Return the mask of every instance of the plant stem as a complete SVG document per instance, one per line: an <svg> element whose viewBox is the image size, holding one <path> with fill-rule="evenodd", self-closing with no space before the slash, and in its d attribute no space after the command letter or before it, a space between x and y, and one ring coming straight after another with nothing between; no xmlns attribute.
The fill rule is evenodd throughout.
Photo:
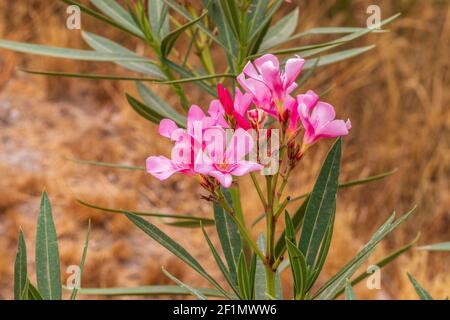
<svg viewBox="0 0 450 320"><path fill-rule="evenodd" d="M273 297L277 296L276 295L276 290L275 279L276 273L272 268L271 266L267 266L265 267L266 279L266 290L269 295Z"/></svg>
<svg viewBox="0 0 450 320"><path fill-rule="evenodd" d="M251 178L256 189L259 197L264 208L268 207L267 206L267 203L264 197L264 195L260 186L258 182L254 173L250 173Z"/></svg>

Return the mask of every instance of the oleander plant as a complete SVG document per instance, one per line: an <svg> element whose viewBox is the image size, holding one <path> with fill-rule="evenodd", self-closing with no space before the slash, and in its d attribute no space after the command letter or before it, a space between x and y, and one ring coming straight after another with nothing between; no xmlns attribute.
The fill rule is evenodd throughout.
<svg viewBox="0 0 450 320"><path fill-rule="evenodd" d="M180 259L186 268L200 275L209 283L209 288L197 288L181 281L164 269L164 274L175 284L168 286L149 286L134 288L66 288L61 282L57 239L48 196L44 192L38 218L36 242L37 286L31 284L27 272L27 260L24 234L20 232L14 279L15 299L60 299L65 288L73 300L78 293L101 295L187 295L202 300L212 298L255 300L281 299L310 300L336 299L342 295L347 299L356 299L352 286L366 279L370 273L355 274L371 255L379 243L412 214L413 209L397 218L393 213L358 253L333 276L325 282L317 283L328 254L333 234L338 190L375 181L391 175L392 171L357 180L343 182L339 180L342 146L352 127L350 120L336 119L335 107L324 99L324 93L306 89L306 84L319 68L362 54L375 46L340 49L354 40L373 32L382 34L385 26L400 16L395 15L380 22L377 28L319 27L295 33L300 13L295 4L281 0L202 0L197 2L168 0L91 0L88 6L69 0L61 0L68 5L77 7L86 15L141 41L152 53L153 60L97 34L83 31L81 35L91 50L71 49L0 40L0 48L31 54L67 59L114 63L136 74L132 76L66 73L43 70L22 70L31 74L55 77L68 77L136 82L138 97L126 94L129 104L139 115L158 126L158 132L173 147L170 156L152 155L147 158L145 169L151 179L167 180L175 173L196 180L203 190L201 198L211 204L211 217L185 215L124 211L81 202L92 209L122 213L137 227ZM151 218L162 218L175 228L201 228L205 243L221 274L221 279L215 278L181 245L151 222ZM334 139L311 191L302 195L288 194L285 190L294 169L308 170L301 161L306 154L315 152L314 146L327 139ZM249 222L241 204L240 179L251 179L263 212L254 223ZM190 100L184 84L192 84L198 87L210 101L207 109ZM376 263L381 269L415 245L417 238ZM168 86L178 98L178 105L169 105L155 90L155 86ZM335 36L334 40L300 46L289 45L298 39L307 39L311 35ZM291 272L290 295L284 295L280 275L284 272ZM265 221L265 231L255 238L252 231L253 224ZM115 164L83 161L92 164L135 170L143 168ZM90 225L80 265L81 271L87 255ZM430 298L411 275L415 289L425 298ZM216 248L209 236L214 232L222 248ZM178 47L177 41L181 38L188 39L188 46ZM221 50L222 58L212 53Z"/></svg>

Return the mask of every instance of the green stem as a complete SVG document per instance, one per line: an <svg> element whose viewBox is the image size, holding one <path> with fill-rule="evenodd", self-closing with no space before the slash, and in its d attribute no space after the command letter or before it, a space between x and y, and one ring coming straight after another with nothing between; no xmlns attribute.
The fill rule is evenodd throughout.
<svg viewBox="0 0 450 320"><path fill-rule="evenodd" d="M250 175L253 183L257 191L259 197L264 208L268 207L267 206L267 203L264 196L263 192L258 182L254 173L252 172Z"/></svg>
<svg viewBox="0 0 450 320"><path fill-rule="evenodd" d="M272 268L271 266L267 266L265 267L266 279L266 290L268 294L272 297L275 297L276 295L276 284L275 286L276 273Z"/></svg>

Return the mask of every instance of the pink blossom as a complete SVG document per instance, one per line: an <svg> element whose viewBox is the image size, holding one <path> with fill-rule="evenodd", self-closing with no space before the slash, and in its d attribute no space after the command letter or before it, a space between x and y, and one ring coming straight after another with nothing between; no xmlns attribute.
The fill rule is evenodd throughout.
<svg viewBox="0 0 450 320"><path fill-rule="evenodd" d="M252 102L253 96L248 93L243 94L237 87L235 90L235 97L234 102L229 91L220 84L218 84L218 94L219 100L214 100L219 102L225 111L226 115L230 116L231 119L236 121L237 128L242 128L246 130L250 129L250 123L247 118L247 112Z"/></svg>
<svg viewBox="0 0 450 320"><path fill-rule="evenodd" d="M295 81L299 75L303 67L305 61L298 57L287 60L284 72L280 70L280 65L277 57L271 54L266 54L252 62L248 62L243 71L237 78L238 81L245 91L254 95L254 101L258 108L262 108L267 112L273 115L277 115L277 108L280 108L279 103L283 103L286 96L292 92L297 86Z"/></svg>
<svg viewBox="0 0 450 320"><path fill-rule="evenodd" d="M327 103L320 101L318 95L312 91L308 91L306 94L298 95L297 98L299 116L305 130L304 139L303 139L305 146L311 145L321 138L332 138L347 135L351 128L351 124L350 120L345 121L343 120L335 120L336 114L333 106Z"/></svg>
<svg viewBox="0 0 450 320"><path fill-rule="evenodd" d="M195 164L195 170L203 174L211 176L218 180L223 187L228 188L232 182L232 176L242 176L250 172L262 170L263 166L255 162L245 160L245 158L252 150L254 145L252 136L241 127L235 131L228 144L225 130L217 128L209 129L204 138L209 142L204 150L202 157L202 161Z"/></svg>

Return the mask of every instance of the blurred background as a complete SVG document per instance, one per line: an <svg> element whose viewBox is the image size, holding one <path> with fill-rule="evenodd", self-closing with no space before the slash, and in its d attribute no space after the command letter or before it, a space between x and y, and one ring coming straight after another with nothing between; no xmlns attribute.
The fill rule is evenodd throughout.
<svg viewBox="0 0 450 320"><path fill-rule="evenodd" d="M188 213L205 216L211 216L210 204L200 199L201 190L192 180L176 176L163 183L144 173L80 165L67 160L67 157L128 164L143 165L148 155L167 154L170 146L158 136L156 126L140 118L126 103L124 92L134 93L134 83L37 77L18 72L17 67L56 71L125 74L114 64L78 62L17 54L0 49L0 299L12 299L13 266L19 227L24 228L30 263L34 258L34 238L40 194L45 187L53 203L55 220L59 238L63 278L68 265L79 264L88 220L92 219L91 243L82 282L83 287L123 287L170 283L161 271L161 265L184 282L197 286L207 285L171 255L121 216L90 210L78 204L76 199L111 207L169 213ZM368 264L374 263L421 233L419 245L450 240L450 154L449 150L450 100L450 6L447 0L387 0L377 2L384 18L401 11L404 15L388 27L390 33L374 34L357 41L354 46L377 44L376 48L366 54L319 70L303 89L314 89L320 92L332 87L325 99L337 108L339 116L352 118L353 130L344 140L344 155L341 181L350 180L398 168L398 172L384 181L340 191L335 231L329 258L319 282L325 281L352 257L394 210L400 215L417 204L416 214L381 244ZM0 5L0 38L85 49L79 31L66 29L66 6L59 1L49 0L2 1ZM370 290L362 283L354 288L359 298L382 299L412 299L417 297L406 277L407 270L437 299L450 295L450 254L413 250L382 271L381 290ZM293 0L293 5L285 5L283 11L290 12L295 4L301 7L298 31L319 26L365 26L367 6L373 4L371 0L309 1ZM292 195L302 194L311 188L330 143L324 142L308 154L288 187ZM216 268L200 231L161 226L191 252L214 276ZM81 28L109 37L138 52L144 52L145 48L121 32L112 30L84 15ZM242 199L249 223L261 213L256 193L248 191ZM191 102L206 107L209 98L192 86L186 85ZM179 109L178 101L163 85L156 89L173 105ZM308 37L295 44L313 43L319 39ZM251 182L243 178L243 190L250 190ZM254 230L255 237L263 226L258 224ZM180 40L179 47L187 45ZM31 275L35 267L30 264Z"/></svg>

